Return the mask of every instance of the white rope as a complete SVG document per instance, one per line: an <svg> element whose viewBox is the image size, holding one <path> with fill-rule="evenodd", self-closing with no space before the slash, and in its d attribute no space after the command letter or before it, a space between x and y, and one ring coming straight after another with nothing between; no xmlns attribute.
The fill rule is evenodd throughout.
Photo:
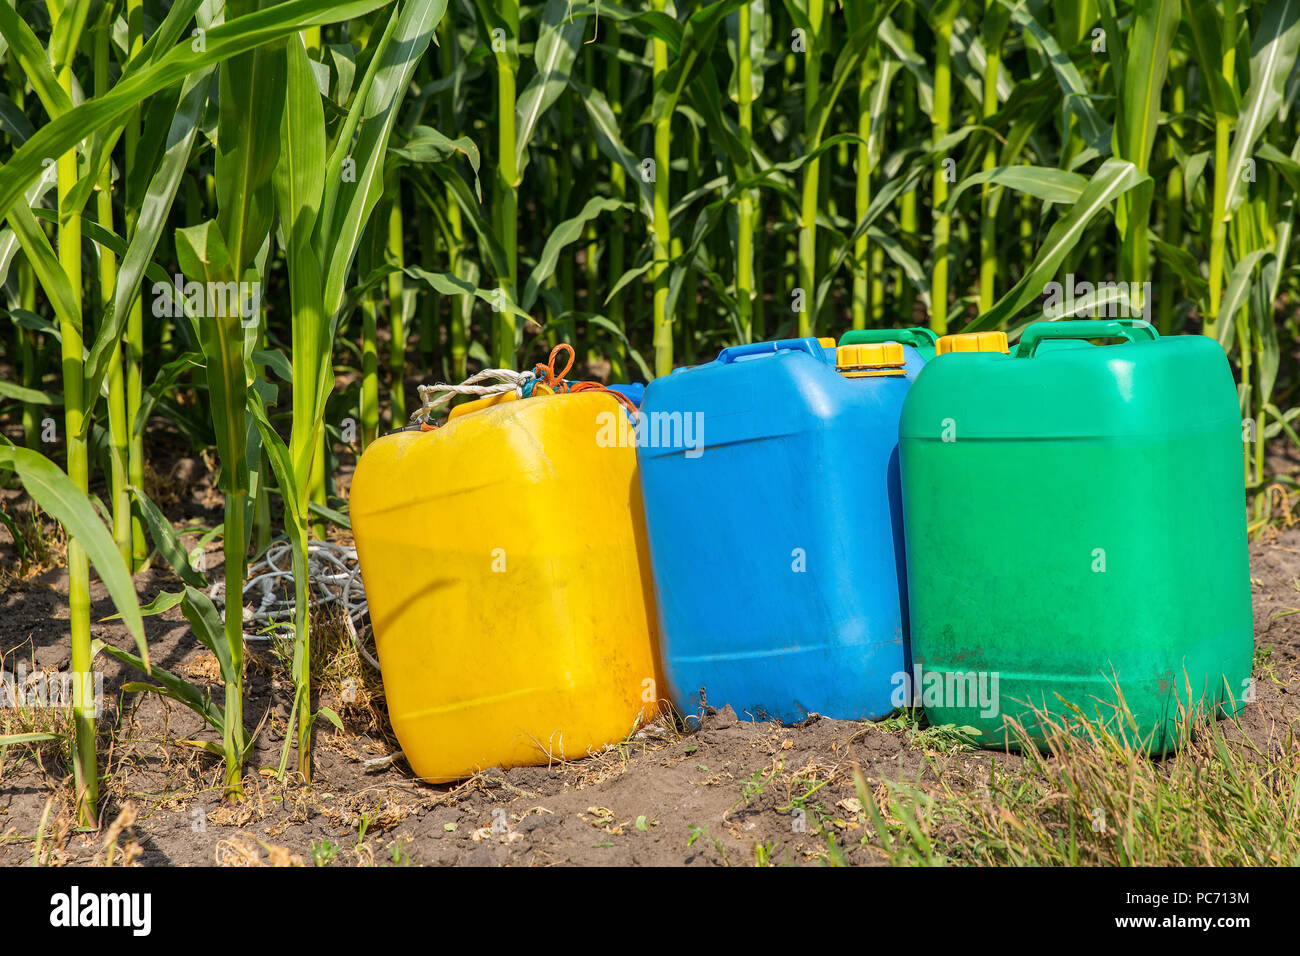
<svg viewBox="0 0 1300 956"><path fill-rule="evenodd" d="M308 591L316 605L340 604L343 608L345 625L361 657L376 670L380 669L379 662L362 642L362 635L370 630L366 598L355 546L313 540L308 543ZM255 610L244 603L243 618L244 626L255 625L254 632L245 632L244 639L255 641L271 640L292 635L295 608L291 548L287 542L277 542L269 547L261 560L250 568L243 590L246 602L250 592L261 591ZM218 582L211 587L209 595L215 603L224 605L224 583Z"/></svg>
<svg viewBox="0 0 1300 956"><path fill-rule="evenodd" d="M512 391L522 393L523 387L536 378L534 371L520 372L509 369L485 369L471 376L459 385L441 383L417 386L422 405L410 418L410 422L429 421L431 414L456 395L471 395L488 396ZM477 384L485 381L494 381L492 385Z"/></svg>

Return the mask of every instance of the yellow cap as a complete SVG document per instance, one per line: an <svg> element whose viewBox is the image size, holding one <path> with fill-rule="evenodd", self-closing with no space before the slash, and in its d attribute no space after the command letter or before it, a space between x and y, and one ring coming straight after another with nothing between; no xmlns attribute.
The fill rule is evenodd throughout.
<svg viewBox="0 0 1300 956"><path fill-rule="evenodd" d="M845 345L838 346L836 354L836 367L839 372L847 377L891 376L904 374L905 355L902 344L895 342L883 342Z"/></svg>
<svg viewBox="0 0 1300 956"><path fill-rule="evenodd" d="M824 348L832 348L836 347L836 340L832 337L819 337L818 340L819 345Z"/></svg>
<svg viewBox="0 0 1300 956"><path fill-rule="evenodd" d="M1009 352L1006 333L999 331L952 334L940 337L937 342L936 354L940 355L952 352Z"/></svg>
<svg viewBox="0 0 1300 956"><path fill-rule="evenodd" d="M484 409L499 404L516 400L518 396L516 392L511 391L490 395L456 406L449 412L447 420Z"/></svg>

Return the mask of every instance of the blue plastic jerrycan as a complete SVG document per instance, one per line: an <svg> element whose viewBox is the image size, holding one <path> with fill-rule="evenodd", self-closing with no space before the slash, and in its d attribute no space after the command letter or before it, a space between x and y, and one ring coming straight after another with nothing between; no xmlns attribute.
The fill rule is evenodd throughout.
<svg viewBox="0 0 1300 956"><path fill-rule="evenodd" d="M649 383L639 420L638 453L659 618L662 657L672 703L688 720L707 707L731 705L738 715L794 723L814 714L843 719L876 718L894 710L908 665L906 594L898 464L898 427L903 398L924 361L914 348L895 342L828 347L811 337L725 348L714 361Z"/></svg>

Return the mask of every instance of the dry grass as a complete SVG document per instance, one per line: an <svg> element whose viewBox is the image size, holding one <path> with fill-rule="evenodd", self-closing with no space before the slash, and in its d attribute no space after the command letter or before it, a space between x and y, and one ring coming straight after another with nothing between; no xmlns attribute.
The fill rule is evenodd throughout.
<svg viewBox="0 0 1300 956"><path fill-rule="evenodd" d="M1041 712L1035 716L1046 739L1042 749L1033 746L1022 726L1015 729L1023 758L1010 767L994 759L985 769L941 773L936 784L923 787L886 781L872 793L860 777L857 790L875 831L867 841L890 863L901 864L1176 866L1294 865L1300 862L1300 755L1295 728L1281 730L1255 743L1230 722L1194 721L1178 750L1163 759L1152 759L1130 746L1111 730L1076 715L1062 720Z"/></svg>
<svg viewBox="0 0 1300 956"><path fill-rule="evenodd" d="M0 590L21 587L33 578L46 571L66 566L67 536L62 527L26 497L16 499L0 497L0 546L8 545L14 552L14 559L0 561Z"/></svg>
<svg viewBox="0 0 1300 956"><path fill-rule="evenodd" d="M0 747L0 782L8 775L20 773L33 767L43 773L50 773L58 768L71 765L72 720L69 708L40 704L39 685L57 672L45 673L36 662L34 656L24 659L17 648L6 655L0 649L0 670L5 676L5 683L0 689L0 736L35 734L49 734L52 738Z"/></svg>

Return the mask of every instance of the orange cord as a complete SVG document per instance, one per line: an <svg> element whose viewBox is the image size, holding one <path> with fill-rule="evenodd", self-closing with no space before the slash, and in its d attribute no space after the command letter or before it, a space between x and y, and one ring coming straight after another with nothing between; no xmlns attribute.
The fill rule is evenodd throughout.
<svg viewBox="0 0 1300 956"><path fill-rule="evenodd" d="M637 406L625 395L598 382L590 381L573 384L570 390L572 393L585 392L602 392L611 396L625 406L634 417L638 414Z"/></svg>
<svg viewBox="0 0 1300 956"><path fill-rule="evenodd" d="M596 381L579 382L570 384L564 377L571 369L575 360L575 350L567 343L560 343L553 348L546 363L536 363L534 371L537 379L533 394L563 394L585 392L600 392L610 395L627 409L635 419L638 411L637 407L627 396ZM557 373L555 369L556 361L562 349L568 351L568 359L563 368ZM420 431L432 431L439 427L424 421L421 426Z"/></svg>
<svg viewBox="0 0 1300 956"><path fill-rule="evenodd" d="M546 364L539 363L534 367L538 381L534 388L544 388L555 394L586 392L602 392L611 396L623 405L635 416L637 412L637 406L622 393L613 390L598 382L592 381L569 384L564 378L573 366L575 359L574 349L567 343L560 343L553 348ZM569 359L558 374L554 369L560 350L567 350Z"/></svg>
<svg viewBox="0 0 1300 956"><path fill-rule="evenodd" d="M563 377L569 372L575 362L575 354L572 346L566 343L560 343L552 349L547 364L538 363L535 367L535 374L540 382L552 388L555 393L568 392L568 386ZM568 351L569 357L563 369L557 374L555 370L556 359L562 349Z"/></svg>

